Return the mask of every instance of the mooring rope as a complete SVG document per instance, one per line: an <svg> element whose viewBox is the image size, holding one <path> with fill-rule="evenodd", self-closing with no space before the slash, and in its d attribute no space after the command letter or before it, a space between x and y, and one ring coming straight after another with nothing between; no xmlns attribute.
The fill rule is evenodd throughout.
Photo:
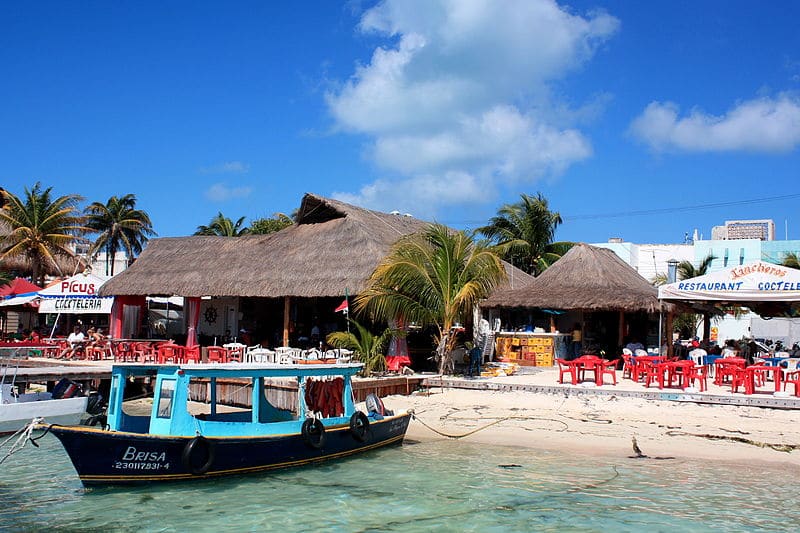
<svg viewBox="0 0 800 533"><path fill-rule="evenodd" d="M0 444L0 450L12 441L14 441L4 457L0 461L0 465L6 461L10 456L24 448L26 443L30 439L35 426L43 421L43 418L34 418L32 421L9 437Z"/></svg>
<svg viewBox="0 0 800 533"><path fill-rule="evenodd" d="M564 430L570 427L565 422L557 419L537 417L517 416L509 416L500 418L492 422L463 434L457 435L446 433L436 429L427 424L412 413L412 418L428 429L441 436L453 439L457 439L466 437L488 428L496 424L509 420L538 420L561 423L565 426Z"/></svg>

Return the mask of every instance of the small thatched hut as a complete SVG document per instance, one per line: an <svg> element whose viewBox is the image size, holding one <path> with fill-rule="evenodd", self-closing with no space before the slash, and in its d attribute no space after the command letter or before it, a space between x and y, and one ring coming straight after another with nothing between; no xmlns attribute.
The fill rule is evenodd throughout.
<svg viewBox="0 0 800 533"><path fill-rule="evenodd" d="M562 331L570 332L576 323L581 324L585 342L596 344L599 349L612 350L621 345L626 337L634 337L643 343L647 342L659 346L657 321L648 320L648 316L666 310L665 305L658 300L658 290L612 251L580 243L571 248L565 255L530 283L521 288L499 290L481 304L481 308L497 314L514 310L544 309L572 312L559 316L558 328Z"/></svg>
<svg viewBox="0 0 800 533"><path fill-rule="evenodd" d="M347 292L352 295L361 291L372 272L400 237L426 229L428 223L411 217L377 212L311 194L305 194L293 225L273 234L235 238L199 236L153 239L131 267L113 278L102 287L101 294L118 296L173 295L203 299L199 325L201 330L221 333L222 329L239 330L236 316L250 315L248 329L277 329L274 316L283 317L281 342L289 343L290 317L309 329L312 321L342 321L333 311ZM520 270L507 266L516 284L528 282L532 278ZM226 299L221 306L226 314L219 319L215 299ZM242 298L271 300L267 302L240 301ZM234 321L228 316L233 306Z"/></svg>

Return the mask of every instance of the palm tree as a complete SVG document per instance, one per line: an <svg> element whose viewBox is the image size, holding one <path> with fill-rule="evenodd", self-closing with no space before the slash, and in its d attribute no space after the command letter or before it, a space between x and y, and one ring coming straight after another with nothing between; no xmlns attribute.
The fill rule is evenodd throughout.
<svg viewBox="0 0 800 533"><path fill-rule="evenodd" d="M795 252L788 252L784 258L781 264L784 266L797 269L800 269L800 256Z"/></svg>
<svg viewBox="0 0 800 533"><path fill-rule="evenodd" d="M426 326L431 325L438 329L436 341L440 346L437 355L441 372L450 367L451 352L456 342L455 336L448 334L455 323L465 321L479 300L487 297L493 288L506 279L506 273L498 256L492 250L475 243L473 234L462 231L454 231L440 224L431 224L426 231L401 238L373 273L367 283L367 288L355 298L355 312L366 311L376 318L387 322L398 317Z"/></svg>
<svg viewBox="0 0 800 533"><path fill-rule="evenodd" d="M156 235L148 214L135 208L136 198L133 194L127 194L121 197L111 196L105 204L98 202L94 202L86 208L87 226L99 234L89 252L93 254L103 248L106 252L106 274L114 276L114 261L117 251L125 249L129 261L142 251L143 246L150 236Z"/></svg>
<svg viewBox="0 0 800 533"><path fill-rule="evenodd" d="M75 243L87 241L79 235L90 231L84 224L84 220L76 206L83 198L78 195L67 195L52 199L52 187L42 189L41 184L37 182L32 189L25 189L25 196L24 200L7 191L2 191L6 203L0 211L0 221L7 226L8 233L3 236L0 248L0 260L16 257L23 257L29 265L34 283L43 284L45 272L53 270L63 275L56 260L58 256L75 257L71 247Z"/></svg>
<svg viewBox="0 0 800 533"><path fill-rule="evenodd" d="M276 213L270 218L257 219L252 221L249 230L249 234L256 234L260 235L273 233L278 231L293 224L293 219L289 216L283 213Z"/></svg>
<svg viewBox="0 0 800 533"><path fill-rule="evenodd" d="M706 274L712 263L717 257L710 253L706 258L702 260L696 269L691 261L683 261L678 264L677 269L677 278L680 280L684 280L704 275Z"/></svg>
<svg viewBox="0 0 800 533"><path fill-rule="evenodd" d="M335 348L353 350L356 359L364 363L363 375L368 375L375 371L382 371L386 369L386 361L383 351L388 341L399 332L389 328L385 329L380 335L374 335L365 327L353 320L348 320L355 326L358 336L351 332L336 331L326 337L326 342Z"/></svg>
<svg viewBox="0 0 800 533"><path fill-rule="evenodd" d="M476 230L496 244L499 255L530 274L538 275L568 251L575 244L571 242L553 242L557 227L562 223L560 214L549 210L548 202L540 192L535 197L523 194L519 203L505 205L500 208L497 215L490 220L490 224Z"/></svg>
<svg viewBox="0 0 800 533"><path fill-rule="evenodd" d="M674 326L680 330L694 335L702 320L704 327L705 336L709 336L711 317L711 312L706 312L700 315L689 313L682 313L675 318ZM677 266L676 276L678 280L685 280L705 275L713 262L717 257L710 253L707 257L703 259L696 268L691 261L681 261ZM725 308L721 308L718 313L721 315Z"/></svg>
<svg viewBox="0 0 800 533"><path fill-rule="evenodd" d="M231 219L226 217L220 212L210 221L208 226L202 225L198 227L194 235L206 235L215 236L236 237L244 235L249 233L248 228L241 228L246 217L241 217L234 223Z"/></svg>

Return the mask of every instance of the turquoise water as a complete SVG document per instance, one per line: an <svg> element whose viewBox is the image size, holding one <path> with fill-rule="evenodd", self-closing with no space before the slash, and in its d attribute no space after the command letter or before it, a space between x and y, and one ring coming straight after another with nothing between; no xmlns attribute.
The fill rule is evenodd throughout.
<svg viewBox="0 0 800 533"><path fill-rule="evenodd" d="M795 496L798 469L772 466L747 467L688 461L569 456L526 449L473 444L463 441L410 443L325 465L221 480L130 488L83 489L65 453L53 436L44 437L38 449L28 446L0 465L0 530L165 531L421 531L649 531L794 531L800 527L800 513Z"/></svg>

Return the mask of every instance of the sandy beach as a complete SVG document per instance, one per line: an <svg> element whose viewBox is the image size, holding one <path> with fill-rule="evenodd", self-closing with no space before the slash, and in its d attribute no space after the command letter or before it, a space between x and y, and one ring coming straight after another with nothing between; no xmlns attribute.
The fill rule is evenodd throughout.
<svg viewBox="0 0 800 533"><path fill-rule="evenodd" d="M800 466L800 449L785 451L767 445L800 446L800 426L796 422L800 411L782 409L700 404L691 402L663 401L625 397L570 394L567 386L563 394L546 394L517 391L481 391L436 387L425 393L384 398L390 408L414 409L416 414L406 438L421 441L448 438L438 434L457 435L474 442L564 451L571 453L626 457L634 455L631 437L635 437L641 452L649 457L667 457L721 461L782 463L794 467ZM526 377L510 376L520 382ZM549 379L539 375L536 379Z"/></svg>

